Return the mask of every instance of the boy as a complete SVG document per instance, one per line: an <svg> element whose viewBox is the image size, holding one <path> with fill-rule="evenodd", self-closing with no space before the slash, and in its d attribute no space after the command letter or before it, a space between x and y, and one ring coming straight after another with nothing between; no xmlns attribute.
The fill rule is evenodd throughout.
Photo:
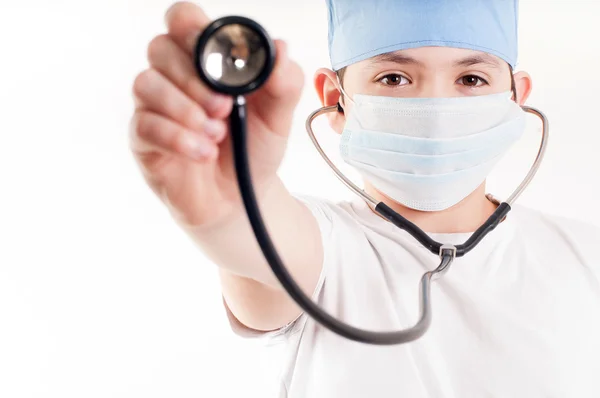
<svg viewBox="0 0 600 398"><path fill-rule="evenodd" d="M196 76L190 55L198 34L210 21L196 5L179 2L165 15L169 32L154 39L149 46L150 67L133 83L137 106L132 125L132 149L148 183L206 255L219 266L224 302L236 333L283 340L290 347L281 388L281 397L549 397L597 397L600 393L600 270L598 254L600 231L586 224L547 216L518 206L472 252L456 260L446 275L434 284L432 297L433 323L424 337L407 345L371 346L342 339L306 317L280 286L264 260L247 221L236 184L227 129L232 100L209 91ZM341 111L329 116L330 126L341 135L343 158L362 172L366 192L394 209L442 243L461 244L490 216L498 204L485 195L485 178L495 162L514 143L523 129L522 106L531 91L531 77L525 72L512 73L516 60L517 0L356 1L329 0L330 52L333 70L320 69L313 80L323 106L340 104ZM266 225L285 264L301 287L330 314L355 326L372 330L400 330L415 323L417 314L417 286L421 274L436 267L438 259L407 234L376 215L364 202L337 203L291 196L276 175L304 81L299 66L287 58L285 44L278 41L276 68L266 85L248 99L252 175Z"/></svg>

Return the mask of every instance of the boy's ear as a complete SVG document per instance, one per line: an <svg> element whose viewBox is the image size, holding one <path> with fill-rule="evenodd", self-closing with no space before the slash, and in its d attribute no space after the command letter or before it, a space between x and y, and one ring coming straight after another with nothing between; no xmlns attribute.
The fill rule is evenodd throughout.
<svg viewBox="0 0 600 398"><path fill-rule="evenodd" d="M323 107L328 106L337 105L341 99L341 94L338 88L338 83L337 74L332 70L325 68L321 68L315 73L314 82L315 88ZM329 123L332 129L339 134L342 133L345 123L345 115L340 111L327 113Z"/></svg>
<svg viewBox="0 0 600 398"><path fill-rule="evenodd" d="M517 95L517 103L522 106L527 100L532 90L532 80L530 75L527 72L521 71L514 74L515 88Z"/></svg>

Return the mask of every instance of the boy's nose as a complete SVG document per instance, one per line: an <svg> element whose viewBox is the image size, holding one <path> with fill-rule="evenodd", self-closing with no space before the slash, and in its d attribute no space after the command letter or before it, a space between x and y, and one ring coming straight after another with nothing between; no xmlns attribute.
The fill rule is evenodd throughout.
<svg viewBox="0 0 600 398"><path fill-rule="evenodd" d="M442 82L441 79L437 79L433 77L425 81L418 87L415 93L415 96L421 98L443 98L460 96L460 93L455 89L454 85L450 85L446 82Z"/></svg>

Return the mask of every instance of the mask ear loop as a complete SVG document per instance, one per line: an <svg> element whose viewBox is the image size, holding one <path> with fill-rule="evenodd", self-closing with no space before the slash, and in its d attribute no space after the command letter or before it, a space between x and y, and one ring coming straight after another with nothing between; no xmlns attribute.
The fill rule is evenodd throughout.
<svg viewBox="0 0 600 398"><path fill-rule="evenodd" d="M354 100L346 93L338 76L337 81L338 79L337 89L341 92L340 99L337 104L337 108L338 112L343 113L345 113L344 109L341 104L342 103L344 98L346 98L353 104L355 104Z"/></svg>
<svg viewBox="0 0 600 398"><path fill-rule="evenodd" d="M511 82L511 90L513 94L513 101L518 104L518 95L516 89L516 84L512 67L510 68Z"/></svg>

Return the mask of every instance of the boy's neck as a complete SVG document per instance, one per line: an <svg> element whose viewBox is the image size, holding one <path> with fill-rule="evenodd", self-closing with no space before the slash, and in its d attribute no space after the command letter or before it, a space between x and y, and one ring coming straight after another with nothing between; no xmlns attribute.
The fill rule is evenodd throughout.
<svg viewBox="0 0 600 398"><path fill-rule="evenodd" d="M483 224L496 209L497 205L491 202L485 195L485 183L458 204L446 210L434 212L426 212L411 209L394 201L380 192L367 182L365 185L365 191L375 199L383 202L395 211L416 225L424 231L430 233L464 233L473 232Z"/></svg>

